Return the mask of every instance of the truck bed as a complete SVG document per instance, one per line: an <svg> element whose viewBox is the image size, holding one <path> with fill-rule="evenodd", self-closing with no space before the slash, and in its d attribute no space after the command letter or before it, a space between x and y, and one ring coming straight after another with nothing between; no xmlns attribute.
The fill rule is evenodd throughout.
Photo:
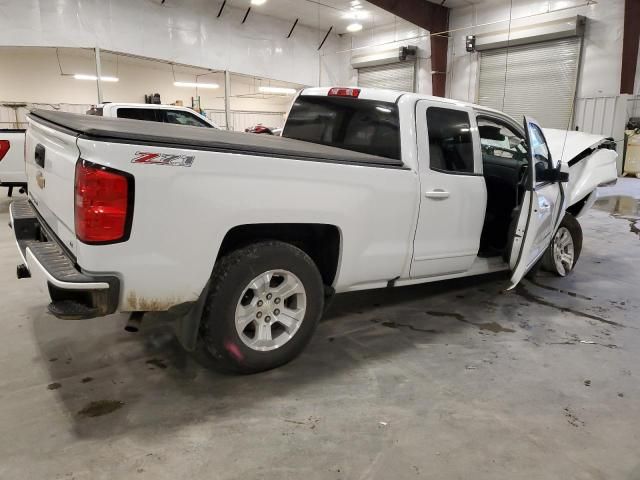
<svg viewBox="0 0 640 480"><path fill-rule="evenodd" d="M310 161L347 164L387 168L404 168L403 162L398 160L282 137L242 133L136 120L118 119L45 110L34 110L27 116L43 121L51 127L64 130L83 138L97 141L157 146L173 148L213 151L248 155L277 157Z"/></svg>

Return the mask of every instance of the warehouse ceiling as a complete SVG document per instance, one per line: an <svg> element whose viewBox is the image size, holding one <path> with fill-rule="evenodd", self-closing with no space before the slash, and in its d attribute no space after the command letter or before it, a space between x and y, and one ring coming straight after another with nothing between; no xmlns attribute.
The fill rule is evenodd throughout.
<svg viewBox="0 0 640 480"><path fill-rule="evenodd" d="M333 26L333 33L342 34L347 32L347 26L353 23L361 23L365 30L377 26L393 24L396 19L394 15L363 0L268 0L261 5L252 5L250 0L228 0L226 4L238 8L247 8L251 6L253 12L288 20L293 24L299 18L299 25L304 25L322 30L327 30Z"/></svg>
<svg viewBox="0 0 640 480"><path fill-rule="evenodd" d="M207 9L207 14L213 11L224 19L226 9L233 8L246 12L246 21L251 22L252 15L257 14L265 15L289 21L293 27L294 23L314 28L322 31L326 31L332 28L332 33L339 34L350 33L349 26L359 24L361 29L366 30L381 26L392 25L399 20L395 15L364 0L219 0L211 3ZM454 8L493 2L509 2L509 0L423 0L424 2ZM182 0L148 0L156 4L170 8L178 6Z"/></svg>
<svg viewBox="0 0 640 480"><path fill-rule="evenodd" d="M308 26L322 30L327 30L333 26L333 33L341 34L349 32L347 28L350 24L359 23L365 29L386 25L390 25L397 21L397 16L364 0L267 0L259 5L254 4L263 0L227 0L226 5L245 9L251 7L251 11L291 21L292 25L298 19L298 24ZM428 3L431 3L453 8L492 2L499 2L500 0L434 0ZM501 0L507 3L509 0ZM426 4L428 0L424 0Z"/></svg>
<svg viewBox="0 0 640 480"><path fill-rule="evenodd" d="M443 2L434 2L442 5L449 8L455 8L468 6L473 5L485 4L490 2L497 3L496 0L446 0ZM509 0L503 0L506 4Z"/></svg>

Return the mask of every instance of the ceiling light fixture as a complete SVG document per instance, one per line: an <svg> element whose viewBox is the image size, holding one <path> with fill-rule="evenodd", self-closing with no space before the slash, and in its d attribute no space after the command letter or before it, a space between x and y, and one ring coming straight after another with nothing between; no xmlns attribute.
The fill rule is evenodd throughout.
<svg viewBox="0 0 640 480"><path fill-rule="evenodd" d="M88 80L95 81L97 80L97 76L92 75L78 74L74 74L73 77L77 80ZM115 77L105 76L101 76L100 79L104 82L118 82L119 78Z"/></svg>
<svg viewBox="0 0 640 480"><path fill-rule="evenodd" d="M211 89L215 89L219 88L219 85L215 83L204 83L186 82L182 82L176 81L172 84L177 87L187 87L196 88Z"/></svg>
<svg viewBox="0 0 640 480"><path fill-rule="evenodd" d="M355 20L364 19L368 18L369 14L365 11L354 10L344 14L342 18L347 19L353 19Z"/></svg>
<svg viewBox="0 0 640 480"><path fill-rule="evenodd" d="M263 93L267 93L280 94L291 95L296 94L297 90L293 88L280 87L260 86L259 91Z"/></svg>
<svg viewBox="0 0 640 480"><path fill-rule="evenodd" d="M353 24L349 24L346 28L348 32L357 32L362 30L363 28L362 24L356 23L351 23Z"/></svg>
<svg viewBox="0 0 640 480"><path fill-rule="evenodd" d="M267 0L251 0L251 5L255 6L259 6L265 4Z"/></svg>

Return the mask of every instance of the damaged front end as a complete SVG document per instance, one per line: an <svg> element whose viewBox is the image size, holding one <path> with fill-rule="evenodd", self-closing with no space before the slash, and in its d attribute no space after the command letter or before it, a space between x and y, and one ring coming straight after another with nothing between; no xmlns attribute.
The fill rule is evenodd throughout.
<svg viewBox="0 0 640 480"><path fill-rule="evenodd" d="M597 188L614 184L618 181L616 143L610 138L598 135L575 131L569 131L553 129L543 129L553 160L559 160L569 167L569 180L566 190L568 211L577 217L581 215L591 207L597 198Z"/></svg>

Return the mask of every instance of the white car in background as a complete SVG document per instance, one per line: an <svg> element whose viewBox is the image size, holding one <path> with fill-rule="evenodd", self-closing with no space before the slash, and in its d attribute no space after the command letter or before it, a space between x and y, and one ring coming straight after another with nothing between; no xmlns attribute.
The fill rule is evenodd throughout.
<svg viewBox="0 0 640 480"><path fill-rule="evenodd" d="M122 103L112 103L108 102L97 105L90 110L86 112L87 114L114 118L122 118L149 121L178 125L220 129L219 127L205 116L198 113L192 109L181 106L154 104Z"/></svg>
<svg viewBox="0 0 640 480"><path fill-rule="evenodd" d="M189 108L178 106L154 104L122 103L103 103L91 108L86 114L115 118L123 118L150 121L170 124L218 129L220 128L205 116L200 114ZM20 188L22 192L27 183L25 171L24 152L25 129L0 129L0 187L7 187L9 196L11 196L14 188Z"/></svg>

